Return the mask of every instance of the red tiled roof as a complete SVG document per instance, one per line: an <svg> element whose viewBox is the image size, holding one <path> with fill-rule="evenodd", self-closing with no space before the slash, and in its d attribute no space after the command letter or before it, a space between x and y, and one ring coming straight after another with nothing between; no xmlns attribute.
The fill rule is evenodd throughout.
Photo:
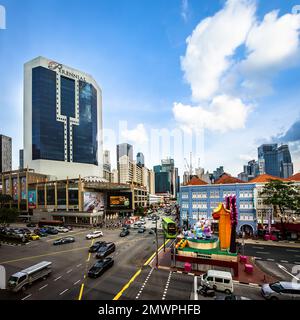
<svg viewBox="0 0 300 320"><path fill-rule="evenodd" d="M297 173L292 176L288 178L287 179L287 180L292 181L300 181L300 172L298 173Z"/></svg>
<svg viewBox="0 0 300 320"><path fill-rule="evenodd" d="M194 176L195 177L190 178L192 179L185 185L207 185L208 183L204 181L199 178Z"/></svg>
<svg viewBox="0 0 300 320"><path fill-rule="evenodd" d="M258 176L249 181L251 183L256 183L263 182L261 183L268 182L271 180L278 180L285 181L287 180L279 177L278 177L267 174L262 174Z"/></svg>
<svg viewBox="0 0 300 320"><path fill-rule="evenodd" d="M215 181L215 184L223 184L240 183L245 183L245 181L243 181L226 173L224 173L220 178Z"/></svg>

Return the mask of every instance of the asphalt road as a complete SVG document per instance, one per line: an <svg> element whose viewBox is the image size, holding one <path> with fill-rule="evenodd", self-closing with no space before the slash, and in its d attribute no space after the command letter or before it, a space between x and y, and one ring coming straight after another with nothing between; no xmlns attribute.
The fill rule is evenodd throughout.
<svg viewBox="0 0 300 320"><path fill-rule="evenodd" d="M261 260L273 262L283 263L296 264L300 264L300 247L298 248L285 247L281 246L280 247L267 245L265 246L257 244L245 244L245 255L250 256L256 257L257 260Z"/></svg>
<svg viewBox="0 0 300 320"><path fill-rule="evenodd" d="M45 260L53 262L53 270L50 276L45 280L37 281L29 288L24 292L14 293L3 290L0 291L0 299L49 300L71 300L78 299L82 288L81 300L93 300L112 299L134 274L155 251L154 235L150 235L147 231L143 234L138 234L136 230L131 230L130 235L124 238L119 237L120 230L109 230L103 229L104 237L95 240L113 241L116 245L116 251L111 255L115 262L113 267L97 279L90 279L86 276L89 269L95 262L94 254L89 254L88 249L92 243L92 240L86 240L85 235L91 230L83 229L63 234L49 236L22 246L11 246L3 244L0 249L0 264L6 268L7 277L18 271ZM72 235L77 239L75 243L67 244L59 246L53 246L53 240L67 235ZM162 236L159 240L159 244L162 244Z"/></svg>

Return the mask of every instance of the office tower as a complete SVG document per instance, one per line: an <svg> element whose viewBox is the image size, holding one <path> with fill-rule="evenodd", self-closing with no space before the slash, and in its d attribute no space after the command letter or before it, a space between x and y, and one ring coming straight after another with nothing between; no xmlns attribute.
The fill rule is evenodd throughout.
<svg viewBox="0 0 300 320"><path fill-rule="evenodd" d="M133 146L127 143L117 144L117 163L121 157L125 155L129 158L130 161L133 161Z"/></svg>
<svg viewBox="0 0 300 320"><path fill-rule="evenodd" d="M287 178L293 175L293 165L292 161L291 156L288 145L280 145L282 146L278 147L278 160L279 172L279 176L282 178Z"/></svg>
<svg viewBox="0 0 300 320"><path fill-rule="evenodd" d="M143 167L145 166L145 162L143 153L139 152L138 151L136 158L137 165Z"/></svg>
<svg viewBox="0 0 300 320"><path fill-rule="evenodd" d="M293 174L293 165L288 145L283 145L279 146L279 148L277 144L262 144L258 149L258 158L260 174L264 173L283 178L287 178Z"/></svg>
<svg viewBox="0 0 300 320"><path fill-rule="evenodd" d="M54 176L58 179L69 178L81 176L100 176L102 172L102 96L100 87L90 75L46 58L39 57L26 63L24 70L24 166L33 169L37 172Z"/></svg>
<svg viewBox="0 0 300 320"><path fill-rule="evenodd" d="M103 155L103 170L105 170L109 172L111 171L111 167L110 152L109 150L104 150Z"/></svg>
<svg viewBox="0 0 300 320"><path fill-rule="evenodd" d="M25 150L21 149L19 151L19 167L20 171L22 169L24 169L24 151Z"/></svg>
<svg viewBox="0 0 300 320"><path fill-rule="evenodd" d="M12 169L12 138L4 135L0 135L0 172L4 172L11 171Z"/></svg>

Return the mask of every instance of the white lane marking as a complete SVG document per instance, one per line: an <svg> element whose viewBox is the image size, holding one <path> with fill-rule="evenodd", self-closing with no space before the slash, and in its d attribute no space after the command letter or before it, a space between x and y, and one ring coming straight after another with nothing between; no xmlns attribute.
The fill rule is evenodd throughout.
<svg viewBox="0 0 300 320"><path fill-rule="evenodd" d="M75 282L74 285L75 285L81 281L82 280L79 280Z"/></svg>
<svg viewBox="0 0 300 320"><path fill-rule="evenodd" d="M298 252L300 250L290 249L286 249L287 252Z"/></svg>
<svg viewBox="0 0 300 320"><path fill-rule="evenodd" d="M63 291L58 295L61 295L68 291L70 289L67 289Z"/></svg>
<svg viewBox="0 0 300 320"><path fill-rule="evenodd" d="M47 284L38 289L39 291L43 289L49 285Z"/></svg>
<svg viewBox="0 0 300 320"><path fill-rule="evenodd" d="M285 272L298 281L300 281L300 279L291 273L283 266L279 264L277 264L280 269Z"/></svg>
<svg viewBox="0 0 300 320"><path fill-rule="evenodd" d="M295 260L294 264L300 264L300 262L296 261Z"/></svg>
<svg viewBox="0 0 300 320"><path fill-rule="evenodd" d="M197 280L197 276L194 276L194 300L198 300L198 295L197 288L198 290Z"/></svg>
<svg viewBox="0 0 300 320"><path fill-rule="evenodd" d="M261 260L263 258L259 257L253 257L257 260Z"/></svg>
<svg viewBox="0 0 300 320"><path fill-rule="evenodd" d="M62 276L57 277L59 278L54 279L54 281L55 281L59 280Z"/></svg>
<svg viewBox="0 0 300 320"><path fill-rule="evenodd" d="M284 263L288 263L288 261L286 260L280 260L280 262Z"/></svg>
<svg viewBox="0 0 300 320"><path fill-rule="evenodd" d="M33 295L31 294L28 295L22 299L20 300L25 300L31 296Z"/></svg>
<svg viewBox="0 0 300 320"><path fill-rule="evenodd" d="M141 287L140 290L136 296L135 300L136 299L139 299L139 297L141 294L146 284L149 279L149 278L151 275L154 269L155 268L151 268L150 272L148 273L147 277Z"/></svg>
<svg viewBox="0 0 300 320"><path fill-rule="evenodd" d="M267 258L269 259L266 260L271 261L276 261L273 259Z"/></svg>
<svg viewBox="0 0 300 320"><path fill-rule="evenodd" d="M262 250L264 250L264 247L253 246L252 248Z"/></svg>
<svg viewBox="0 0 300 320"><path fill-rule="evenodd" d="M256 253L261 254L270 254L270 252L258 251L260 252L256 252Z"/></svg>
<svg viewBox="0 0 300 320"><path fill-rule="evenodd" d="M75 267L79 267L83 264L79 264Z"/></svg>
<svg viewBox="0 0 300 320"><path fill-rule="evenodd" d="M172 271L170 271L169 274L165 288L162 296L162 300L164 300L167 293L169 284L171 279L172 273Z"/></svg>
<svg viewBox="0 0 300 320"><path fill-rule="evenodd" d="M67 274L73 271L71 270L73 269L71 269L67 271Z"/></svg>

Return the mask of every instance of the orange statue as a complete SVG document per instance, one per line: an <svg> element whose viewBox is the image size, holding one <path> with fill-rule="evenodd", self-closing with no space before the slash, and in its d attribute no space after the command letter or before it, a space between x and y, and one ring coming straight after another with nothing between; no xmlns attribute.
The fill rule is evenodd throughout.
<svg viewBox="0 0 300 320"><path fill-rule="evenodd" d="M220 203L218 207L214 210L212 215L215 220L219 220L219 234L220 248L223 249L227 249L230 247L231 231L231 224L230 211L225 208L223 203Z"/></svg>

